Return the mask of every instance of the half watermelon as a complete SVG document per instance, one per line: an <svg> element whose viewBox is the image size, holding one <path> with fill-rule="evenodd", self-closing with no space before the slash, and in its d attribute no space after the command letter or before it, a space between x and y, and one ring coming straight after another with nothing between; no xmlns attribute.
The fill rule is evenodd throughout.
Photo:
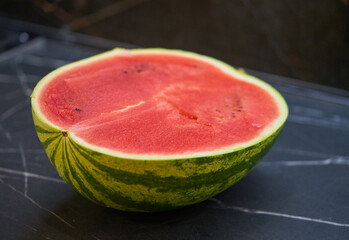
<svg viewBox="0 0 349 240"><path fill-rule="evenodd" d="M32 113L38 136L51 162L63 179L85 197L100 205L128 211L163 211L203 201L223 191L244 177L266 153L279 133L288 115L287 104L276 90L264 82L237 70L222 62L206 56L178 50L156 49L116 49L99 55L64 66L50 73L37 84L32 95Z"/></svg>

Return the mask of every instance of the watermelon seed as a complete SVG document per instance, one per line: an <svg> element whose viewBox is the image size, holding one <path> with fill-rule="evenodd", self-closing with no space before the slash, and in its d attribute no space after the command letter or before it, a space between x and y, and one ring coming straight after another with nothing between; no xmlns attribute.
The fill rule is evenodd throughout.
<svg viewBox="0 0 349 240"><path fill-rule="evenodd" d="M62 132L62 134L65 138L66 137L68 136L67 132Z"/></svg>
<svg viewBox="0 0 349 240"><path fill-rule="evenodd" d="M76 108L75 110L79 112L81 112L81 109Z"/></svg>
<svg viewBox="0 0 349 240"><path fill-rule="evenodd" d="M222 112L220 110L217 109L214 111L218 112Z"/></svg>
<svg viewBox="0 0 349 240"><path fill-rule="evenodd" d="M124 74L128 74L128 71L123 71Z"/></svg>

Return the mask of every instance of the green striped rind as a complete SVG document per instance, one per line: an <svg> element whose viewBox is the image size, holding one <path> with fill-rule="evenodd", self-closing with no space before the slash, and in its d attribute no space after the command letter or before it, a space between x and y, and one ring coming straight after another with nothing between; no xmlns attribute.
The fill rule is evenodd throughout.
<svg viewBox="0 0 349 240"><path fill-rule="evenodd" d="M33 109L33 117L38 136L48 156L62 178L85 197L101 205L127 211L163 211L199 202L217 194L235 183L245 176L258 162L265 154L273 143L281 128L272 135L257 144L238 151L221 155L187 159L169 160L154 160L128 159L112 156L91 150L75 142L69 135L65 137L61 131L51 127L39 118Z"/></svg>

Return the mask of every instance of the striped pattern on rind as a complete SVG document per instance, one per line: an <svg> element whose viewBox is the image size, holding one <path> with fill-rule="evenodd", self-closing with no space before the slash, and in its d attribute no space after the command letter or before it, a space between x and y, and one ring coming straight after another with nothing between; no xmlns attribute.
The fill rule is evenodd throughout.
<svg viewBox="0 0 349 240"><path fill-rule="evenodd" d="M282 127L267 138L256 144L237 151L220 155L185 159L157 160L126 159L91 150L77 143L68 135L64 136L61 130L53 128L38 117L33 108L33 117L38 136L51 162L65 181L85 197L100 205L128 211L162 211L196 203L209 198L223 191L244 177L259 161L271 147Z"/></svg>

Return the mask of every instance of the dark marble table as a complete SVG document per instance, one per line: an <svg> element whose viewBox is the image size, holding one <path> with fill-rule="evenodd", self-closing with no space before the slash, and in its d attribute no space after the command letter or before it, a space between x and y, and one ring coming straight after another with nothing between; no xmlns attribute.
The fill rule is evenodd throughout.
<svg viewBox="0 0 349 240"><path fill-rule="evenodd" d="M349 239L349 93L317 86L312 86L273 75L251 71L276 87L283 94L289 105L290 115L278 140L270 152L248 176L232 187L215 197L199 204L164 213L132 213L122 212L98 206L80 196L60 178L50 163L37 138L31 117L30 94L35 85L46 73L66 63L98 53L104 49L90 45L39 37L0 55L0 239L250 239Z"/></svg>

